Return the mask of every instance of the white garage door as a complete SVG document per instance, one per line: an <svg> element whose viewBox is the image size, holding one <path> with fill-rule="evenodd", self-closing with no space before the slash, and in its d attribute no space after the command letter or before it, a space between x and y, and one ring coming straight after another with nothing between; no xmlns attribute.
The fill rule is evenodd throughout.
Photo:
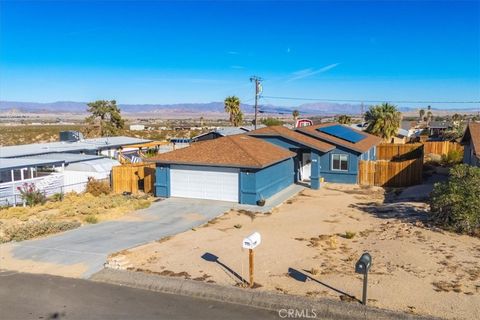
<svg viewBox="0 0 480 320"><path fill-rule="evenodd" d="M188 166L172 165L170 171L170 184L172 197L180 197L217 200L230 201L239 202L239 197L238 191L239 187L239 170L231 168L219 168L192 166Z"/></svg>

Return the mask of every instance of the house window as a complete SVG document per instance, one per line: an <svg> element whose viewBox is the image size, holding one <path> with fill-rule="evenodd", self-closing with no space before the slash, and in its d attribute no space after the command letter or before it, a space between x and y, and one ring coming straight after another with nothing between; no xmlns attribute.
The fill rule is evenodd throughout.
<svg viewBox="0 0 480 320"><path fill-rule="evenodd" d="M339 171L348 171L348 155L338 154L333 154L332 157L332 170Z"/></svg>

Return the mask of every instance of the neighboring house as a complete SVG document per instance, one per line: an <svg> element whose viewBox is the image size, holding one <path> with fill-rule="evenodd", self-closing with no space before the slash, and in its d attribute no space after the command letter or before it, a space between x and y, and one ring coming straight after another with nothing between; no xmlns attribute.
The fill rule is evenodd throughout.
<svg viewBox="0 0 480 320"><path fill-rule="evenodd" d="M254 126L244 126L242 127L220 127L206 133L204 133L192 138L192 142L195 142L211 140L223 137L232 135L241 134L254 130ZM258 125L257 128L261 128L265 127L265 125Z"/></svg>
<svg viewBox="0 0 480 320"><path fill-rule="evenodd" d="M336 148L334 145L327 143L281 126L271 126L248 132L247 134L271 143L296 153L295 162L295 182L300 181L309 182L312 189L320 189L320 158L326 153Z"/></svg>
<svg viewBox="0 0 480 320"><path fill-rule="evenodd" d="M145 125L141 124L132 124L129 126L129 130L134 131L144 131L146 129Z"/></svg>
<svg viewBox="0 0 480 320"><path fill-rule="evenodd" d="M53 153L79 153L93 155L101 155L113 158L117 158L117 153L119 149L128 149L128 146L153 141L151 140L141 139L122 136L97 138L89 139L84 139L80 133L75 134L71 130L67 134L61 131L60 136L61 140L57 142L29 144L0 147L0 158L12 158L29 156Z"/></svg>
<svg viewBox="0 0 480 320"><path fill-rule="evenodd" d="M357 183L358 169L358 164L360 160L376 160L376 146L383 141L381 138L367 133L358 131L350 127L336 123L322 123L322 124L295 129L298 132L304 134L334 146L335 148L325 153L320 156L320 177L328 182L343 183Z"/></svg>
<svg viewBox="0 0 480 320"><path fill-rule="evenodd" d="M17 204L20 198L17 187L24 183L30 183L34 184L47 195L72 191L80 192L84 190L89 177L100 179L109 179L112 166L121 164L116 160L110 159L119 157L119 150L129 150L128 146L132 146L141 143L149 142L150 140L139 139L127 137L108 137L92 139L84 139L80 132L73 131L65 131L60 133L60 141L58 142L32 144L0 147L0 204Z"/></svg>
<svg viewBox="0 0 480 320"><path fill-rule="evenodd" d="M296 154L268 142L241 134L195 143L189 147L158 155L148 160L156 163L155 195L161 197L180 197L219 200L236 202L254 205L260 200L269 198L294 183L295 170L294 161Z"/></svg>
<svg viewBox="0 0 480 320"><path fill-rule="evenodd" d="M463 163L468 164L474 166L480 167L480 123L476 122L470 122L468 125L463 137L461 141L464 147L464 154Z"/></svg>
<svg viewBox="0 0 480 320"><path fill-rule="evenodd" d="M448 121L432 121L428 124L427 128L429 133L429 138L432 139L442 139L446 131L451 130L453 127L453 123L452 123Z"/></svg>

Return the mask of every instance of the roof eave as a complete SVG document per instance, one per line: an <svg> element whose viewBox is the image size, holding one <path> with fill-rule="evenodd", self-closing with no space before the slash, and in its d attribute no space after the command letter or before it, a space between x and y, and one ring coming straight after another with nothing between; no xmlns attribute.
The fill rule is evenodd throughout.
<svg viewBox="0 0 480 320"><path fill-rule="evenodd" d="M231 163L225 164L220 164L204 163L200 162L196 163L187 161L183 161L152 159L147 159L146 162L153 162L159 164L171 164L186 165L199 166L222 167L240 168L249 169L262 169L283 161L293 157L294 155L293 153L288 156L282 158L262 165L248 165Z"/></svg>

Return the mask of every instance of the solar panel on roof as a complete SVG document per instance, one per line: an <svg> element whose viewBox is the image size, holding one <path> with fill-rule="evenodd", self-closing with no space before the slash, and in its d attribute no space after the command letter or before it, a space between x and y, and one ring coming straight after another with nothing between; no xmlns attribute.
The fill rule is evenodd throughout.
<svg viewBox="0 0 480 320"><path fill-rule="evenodd" d="M353 130L353 129L348 128L341 125L332 125L334 126L323 127L316 129L319 131L327 134L341 139L352 143L356 143L366 138L365 135L362 134Z"/></svg>

